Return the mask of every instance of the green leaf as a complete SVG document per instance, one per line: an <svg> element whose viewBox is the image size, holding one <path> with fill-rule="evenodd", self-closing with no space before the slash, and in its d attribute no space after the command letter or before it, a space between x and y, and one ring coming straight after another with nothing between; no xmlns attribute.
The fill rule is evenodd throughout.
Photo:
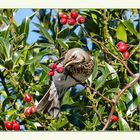
<svg viewBox="0 0 140 140"><path fill-rule="evenodd" d="M131 131L131 130L128 123L122 118L120 118L119 121L119 126L120 130L127 131Z"/></svg>
<svg viewBox="0 0 140 140"><path fill-rule="evenodd" d="M9 110L7 114L9 115L9 117L13 115L15 112L15 111L16 110L12 109L10 110Z"/></svg>
<svg viewBox="0 0 140 140"><path fill-rule="evenodd" d="M60 116L56 124L56 128L59 129L66 125L68 122L68 118L67 120L66 116L62 117L64 116Z"/></svg>
<svg viewBox="0 0 140 140"><path fill-rule="evenodd" d="M9 38L10 27L9 27L5 30L1 31L1 36L7 39Z"/></svg>
<svg viewBox="0 0 140 140"><path fill-rule="evenodd" d="M29 129L27 130L36 130L37 128L34 123L34 122L31 121L26 119L27 123L27 124L24 125Z"/></svg>
<svg viewBox="0 0 140 140"><path fill-rule="evenodd" d="M28 65L41 60L41 58L45 55L47 55L47 53L45 49L44 51L40 52L35 56L31 59L25 62L25 65Z"/></svg>
<svg viewBox="0 0 140 140"><path fill-rule="evenodd" d="M118 106L119 110L124 111L126 110L126 105L125 104L121 99L118 103Z"/></svg>
<svg viewBox="0 0 140 140"><path fill-rule="evenodd" d="M68 44L69 48L78 48L76 47L81 48L83 44L79 43L81 42L73 41L67 41L66 44Z"/></svg>
<svg viewBox="0 0 140 140"><path fill-rule="evenodd" d="M5 67L5 63L0 57L0 65L3 69Z"/></svg>
<svg viewBox="0 0 140 140"><path fill-rule="evenodd" d="M42 71L42 75L41 73L40 81L42 81L46 80L48 77L47 72L43 70ZM46 82L47 81L45 81L45 82Z"/></svg>
<svg viewBox="0 0 140 140"><path fill-rule="evenodd" d="M133 35L133 33L136 37L137 35L137 33L135 29L134 28L134 24L129 21L125 21L123 22L122 22L127 28L129 32Z"/></svg>
<svg viewBox="0 0 140 140"><path fill-rule="evenodd" d="M98 125L99 121L97 114L95 113L92 120L93 128L93 130L96 130L96 126Z"/></svg>
<svg viewBox="0 0 140 140"><path fill-rule="evenodd" d="M113 88L111 89L106 91L105 93L117 93L121 90L118 88Z"/></svg>
<svg viewBox="0 0 140 140"><path fill-rule="evenodd" d="M137 33L137 37L140 41L140 33Z"/></svg>
<svg viewBox="0 0 140 140"><path fill-rule="evenodd" d="M86 21L84 24L86 29L89 33L91 33L95 35L99 35L100 33L100 29L98 24L97 23L96 21L95 23L95 19L94 21L92 17L88 17L87 16Z"/></svg>
<svg viewBox="0 0 140 140"><path fill-rule="evenodd" d="M27 38L29 33L29 29L30 19L29 17L25 17L20 26L20 31L21 35L23 32L25 36L25 40L24 40L25 42Z"/></svg>
<svg viewBox="0 0 140 140"><path fill-rule="evenodd" d="M66 104L70 105L74 103L73 99L72 98L71 96L70 98L70 91L67 91L64 96L62 101L62 105Z"/></svg>
<svg viewBox="0 0 140 140"><path fill-rule="evenodd" d="M48 41L52 44L54 44L54 41L52 37L48 31L48 28L47 30L44 26L43 28L40 24L33 23L35 26L39 28L42 35L47 39L48 39Z"/></svg>
<svg viewBox="0 0 140 140"><path fill-rule="evenodd" d="M110 77L112 78L109 80L112 80L116 78L117 77L117 73L115 69L113 68L114 67L105 62L105 67L106 65L107 71L112 75Z"/></svg>
<svg viewBox="0 0 140 140"><path fill-rule="evenodd" d="M83 128L85 127L84 121L85 119L82 115L77 112L71 112L70 116L68 116L68 118L69 122L78 127Z"/></svg>
<svg viewBox="0 0 140 140"><path fill-rule="evenodd" d="M7 60L9 57L9 53L10 49L9 51L10 44L9 43L5 38L1 37L0 38L0 55L3 54Z"/></svg>
<svg viewBox="0 0 140 140"><path fill-rule="evenodd" d="M66 38L70 32L69 28L66 28L62 30L57 34L57 38L59 38L66 39Z"/></svg>
<svg viewBox="0 0 140 140"><path fill-rule="evenodd" d="M5 98L7 98L7 93L3 90L1 90L1 95Z"/></svg>
<svg viewBox="0 0 140 140"><path fill-rule="evenodd" d="M101 67L99 67L98 71L99 69L102 73L102 75L96 80L95 85L95 89L98 90L101 86L102 88L102 86L106 81L107 77L111 74L106 70L106 66L105 69Z"/></svg>
<svg viewBox="0 0 140 140"><path fill-rule="evenodd" d="M54 40L53 39L46 28L42 27L40 28L41 30L41 32L44 37L47 38L50 43L54 44Z"/></svg>
<svg viewBox="0 0 140 140"><path fill-rule="evenodd" d="M11 70L13 67L13 62L10 58L10 60L5 61L5 67L9 70Z"/></svg>
<svg viewBox="0 0 140 140"><path fill-rule="evenodd" d="M61 47L61 48L68 49L68 45L61 40L62 39L57 39L58 42Z"/></svg>
<svg viewBox="0 0 140 140"><path fill-rule="evenodd" d="M40 65L44 71L44 72L48 73L49 69L49 68L42 64L40 64Z"/></svg>
<svg viewBox="0 0 140 140"><path fill-rule="evenodd" d="M116 35L118 40L123 40L121 41L127 42L127 35L126 30L122 22L120 22L117 28L117 30Z"/></svg>
<svg viewBox="0 0 140 140"><path fill-rule="evenodd" d="M127 94L127 109L128 107L126 114L128 116L133 114L133 113L137 108L137 106L134 100L134 97L132 92L130 91L128 91Z"/></svg>

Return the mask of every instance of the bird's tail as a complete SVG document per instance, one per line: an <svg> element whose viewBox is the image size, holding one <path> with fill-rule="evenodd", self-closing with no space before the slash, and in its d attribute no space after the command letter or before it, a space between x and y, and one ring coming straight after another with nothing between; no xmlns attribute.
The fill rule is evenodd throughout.
<svg viewBox="0 0 140 140"><path fill-rule="evenodd" d="M55 118L59 115L60 109L60 101L58 92L53 82L51 85L51 86L47 92L40 101L37 106L37 111L40 112L44 113L48 113Z"/></svg>

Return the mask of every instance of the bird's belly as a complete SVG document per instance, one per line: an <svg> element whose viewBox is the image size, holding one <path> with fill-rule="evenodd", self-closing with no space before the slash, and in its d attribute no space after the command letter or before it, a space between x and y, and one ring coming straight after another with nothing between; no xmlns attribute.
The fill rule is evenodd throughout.
<svg viewBox="0 0 140 140"><path fill-rule="evenodd" d="M76 84L81 82L81 83L85 81L90 75L92 72L92 67L89 67L92 65L87 66L81 65L77 65L77 67L70 67L70 69L68 69L68 75L65 73L59 73L55 72L55 75L53 77L53 81L56 87L59 87L68 88L75 85Z"/></svg>
<svg viewBox="0 0 140 140"><path fill-rule="evenodd" d="M85 81L88 77L84 75L79 74L75 75L74 76L73 74L74 78L68 75L67 77L65 74L60 74L56 73L53 78L54 83L56 87L61 88L59 87L68 88L72 86L76 85L76 84L81 82L81 83Z"/></svg>

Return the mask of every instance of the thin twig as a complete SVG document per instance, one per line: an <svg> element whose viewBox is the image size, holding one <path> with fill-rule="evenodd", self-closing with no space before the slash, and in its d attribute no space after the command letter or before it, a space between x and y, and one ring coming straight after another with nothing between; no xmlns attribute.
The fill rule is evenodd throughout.
<svg viewBox="0 0 140 140"><path fill-rule="evenodd" d="M94 88L90 87L87 83L86 86L87 87L91 90L95 92L95 94L97 94L103 98L105 100L112 104L113 104L113 101L112 101L106 97L102 95L98 90L97 92ZM97 115L100 121L103 125L105 125L105 121L104 123L103 119L101 115L96 108L97 107L92 106L89 108L93 108L93 109Z"/></svg>
<svg viewBox="0 0 140 140"><path fill-rule="evenodd" d="M118 94L115 99L114 104L112 107L109 115L106 123L102 130L103 130L103 131L107 129L107 128L110 123L111 118L114 112L116 106L120 98L124 92L126 90L133 86L140 78L140 74L133 79L135 80L133 80L122 89Z"/></svg>
<svg viewBox="0 0 140 140"><path fill-rule="evenodd" d="M96 108L93 108L99 119L102 124L105 125L105 122L103 120L101 115Z"/></svg>
<svg viewBox="0 0 140 140"><path fill-rule="evenodd" d="M37 120L40 124L44 130L46 130L45 127L45 125L41 122L39 118L37 118Z"/></svg>
<svg viewBox="0 0 140 140"><path fill-rule="evenodd" d="M89 85L86 84L86 88L87 87L91 90L95 92L97 93L95 94L98 94L100 96L105 100L112 104L115 103L113 101L104 96L98 91L94 89L94 88L89 86Z"/></svg>

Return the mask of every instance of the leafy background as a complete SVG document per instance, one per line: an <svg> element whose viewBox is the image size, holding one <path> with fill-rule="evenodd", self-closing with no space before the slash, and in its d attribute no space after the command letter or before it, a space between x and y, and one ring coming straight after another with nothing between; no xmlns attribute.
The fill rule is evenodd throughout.
<svg viewBox="0 0 140 140"><path fill-rule="evenodd" d="M81 15L85 16L86 22L82 25L67 26L69 25L62 26L59 21L59 12L65 12L70 13L71 9L32 9L33 15L25 17L20 25L17 24L14 17L18 9L1 9L0 12L0 130L6 130L4 123L6 121L11 121L15 120L19 121L21 127L21 131L31 130L62 131L94 131L105 130L134 131L139 130L140 122L140 86L138 81L139 77L139 71L140 47L139 43L140 37L140 21L139 17L140 13L138 9L76 9L79 13ZM54 119L50 116L38 113L38 112L28 117L24 116L24 109L38 102L48 89L51 81L47 73L49 69L49 64L53 62L61 56L62 52L74 47L79 47L84 49L90 53L95 59L94 69L93 73L87 82L88 87L84 87L81 85L77 85L66 92L61 105L61 113L59 118ZM116 43L122 41L129 44L129 51L131 55L130 59L127 61L124 60L122 54L117 50ZM30 31L30 26L31 22L37 29L31 31L39 35L38 39L33 43L29 43L27 41ZM119 121L115 123L108 121L112 108L114 108L112 113L119 117ZM27 93L33 96L33 103L26 103L23 96ZM114 102L120 93L121 95L114 106ZM38 23L32 21L35 16L38 20ZM127 12L131 13L131 17L127 17ZM127 89L123 91L124 87Z"/></svg>

